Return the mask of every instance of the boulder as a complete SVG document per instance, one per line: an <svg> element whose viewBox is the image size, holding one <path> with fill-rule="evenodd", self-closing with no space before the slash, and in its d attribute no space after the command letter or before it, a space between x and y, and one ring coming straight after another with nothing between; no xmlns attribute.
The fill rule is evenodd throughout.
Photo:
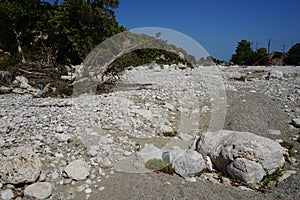
<svg viewBox="0 0 300 200"><path fill-rule="evenodd" d="M6 183L15 184L28 183L36 181L40 174L41 170L42 164L37 154L34 153L31 147L16 147L11 149L0 152L0 178L1 182Z"/></svg>
<svg viewBox="0 0 300 200"><path fill-rule="evenodd" d="M271 174L279 167L283 165L284 161L284 154L286 154L286 150L277 142L268 138L262 137L249 132L240 132L225 130L214 132L209 132L202 134L197 143L197 151L201 153L204 156L209 156L217 169L223 171L224 173L228 173L244 182L258 181L261 176L262 172L254 176L257 178L249 178L251 175L251 170L259 169L259 165L263 168L266 174ZM249 173L246 169L251 169Z"/></svg>
<svg viewBox="0 0 300 200"><path fill-rule="evenodd" d="M184 150L178 149L176 149L171 151L163 153L163 160L167 162L171 163L174 168L176 173L185 178L190 178L202 172L206 167L205 162L201 154L200 155L197 151L190 149Z"/></svg>
<svg viewBox="0 0 300 200"><path fill-rule="evenodd" d="M253 161L243 158L238 158L235 160L227 166L227 172L232 176L245 183L257 183L261 181L266 174L265 170L263 169L262 165L259 164Z"/></svg>

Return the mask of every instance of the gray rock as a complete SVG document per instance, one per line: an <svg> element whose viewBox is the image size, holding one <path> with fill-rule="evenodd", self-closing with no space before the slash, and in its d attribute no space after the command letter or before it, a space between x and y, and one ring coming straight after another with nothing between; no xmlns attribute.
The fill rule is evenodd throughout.
<svg viewBox="0 0 300 200"><path fill-rule="evenodd" d="M216 168L226 173L227 169L227 165L234 161L235 159L240 158L244 158L258 163L263 167L267 174L271 174L280 166L284 163L284 155L286 151L279 143L273 140L247 132L240 132L225 130L214 132L209 132L202 134L198 142L197 147L197 151L201 153L204 156L209 156Z"/></svg>
<svg viewBox="0 0 300 200"><path fill-rule="evenodd" d="M261 181L266 174L266 173L262 166L259 164L253 161L243 158L238 158L235 160L227 166L227 172L233 177L245 183L257 183Z"/></svg>
<svg viewBox="0 0 300 200"><path fill-rule="evenodd" d="M269 72L268 73L267 77L270 79L282 79L283 77L283 72L282 72L278 70L272 70Z"/></svg>
<svg viewBox="0 0 300 200"><path fill-rule="evenodd" d="M14 194L12 190L11 189L7 189L2 191L1 192L1 199L4 200L11 200L14 196Z"/></svg>
<svg viewBox="0 0 300 200"><path fill-rule="evenodd" d="M300 118L295 118L293 119L292 120L292 125L296 127L296 128L300 128Z"/></svg>
<svg viewBox="0 0 300 200"><path fill-rule="evenodd" d="M100 151L100 147L97 145L92 145L88 147L88 150L87 155L91 156L92 157L96 156L99 152Z"/></svg>
<svg viewBox="0 0 300 200"><path fill-rule="evenodd" d="M162 152L163 154L162 150L152 144L146 144L144 148L139 152L136 154L139 156L146 162L147 161L155 158L160 159L162 159Z"/></svg>
<svg viewBox="0 0 300 200"><path fill-rule="evenodd" d="M26 187L24 191L25 198L26 197L32 197L38 199L45 199L51 196L52 192L52 187L51 183L47 182L39 182L35 183Z"/></svg>
<svg viewBox="0 0 300 200"><path fill-rule="evenodd" d="M163 157L164 161L169 162L170 162L175 169L175 172L181 176L185 178L190 178L202 172L206 167L205 162L201 154L194 150L188 149L186 150L176 149L169 152L164 152Z"/></svg>
<svg viewBox="0 0 300 200"><path fill-rule="evenodd" d="M90 168L86 162L84 160L80 159L78 160L72 161L71 163L66 166L65 171L68 175L71 178L75 180L84 180L89 176L90 172Z"/></svg>
<svg viewBox="0 0 300 200"><path fill-rule="evenodd" d="M14 184L27 183L36 181L40 174L41 170L42 164L38 156L38 155L33 152L31 147L17 147L7 150L6 150L0 153L0 176L3 183L9 183Z"/></svg>

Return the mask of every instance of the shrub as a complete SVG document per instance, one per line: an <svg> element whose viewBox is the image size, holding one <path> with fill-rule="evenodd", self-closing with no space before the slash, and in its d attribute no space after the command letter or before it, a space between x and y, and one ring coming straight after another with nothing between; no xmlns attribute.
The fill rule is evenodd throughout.
<svg viewBox="0 0 300 200"><path fill-rule="evenodd" d="M175 169L172 166L172 164L166 162L160 159L155 158L153 159L148 160L145 164L146 168L147 168L156 172L162 172L167 174L172 175L175 173Z"/></svg>

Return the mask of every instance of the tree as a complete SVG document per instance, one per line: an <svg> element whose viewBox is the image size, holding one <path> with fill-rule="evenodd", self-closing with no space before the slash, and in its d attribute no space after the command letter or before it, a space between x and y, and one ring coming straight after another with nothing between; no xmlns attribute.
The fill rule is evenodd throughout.
<svg viewBox="0 0 300 200"><path fill-rule="evenodd" d="M97 45L109 37L126 29L120 26L115 18L114 9L118 7L119 1L115 0L65 0L60 4L56 3L50 4L41 0L0 0L0 48L15 54L20 54L23 61L27 60L35 62L44 58L47 52L56 55L51 55L61 63L69 63L76 64L80 63L91 50ZM47 38L46 40L36 39L38 38ZM40 37L43 35L47 35L47 37Z"/></svg>
<svg viewBox="0 0 300 200"><path fill-rule="evenodd" d="M235 64L242 65L253 65L255 60L255 53L252 51L251 46L251 42L250 42L246 40L241 40L238 44L236 48L236 53L232 55L231 60L229 60Z"/></svg>
<svg viewBox="0 0 300 200"><path fill-rule="evenodd" d="M298 65L299 67L300 63L300 43L295 44L290 50L289 50L286 58L284 59L284 63L287 65Z"/></svg>

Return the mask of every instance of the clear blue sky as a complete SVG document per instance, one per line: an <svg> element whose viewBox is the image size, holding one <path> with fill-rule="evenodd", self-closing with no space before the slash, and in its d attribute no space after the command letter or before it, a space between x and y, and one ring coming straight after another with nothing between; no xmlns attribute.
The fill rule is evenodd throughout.
<svg viewBox="0 0 300 200"><path fill-rule="evenodd" d="M219 59L228 61L234 52L238 41L242 39L246 39L253 42L253 47L267 47L268 39L271 39L271 51L282 51L285 44L285 52L294 44L300 41L300 0L184 0L119 0L120 4L116 12L117 19L119 23L129 29L144 27L161 27L175 30L185 34L197 41L207 50L209 54Z"/></svg>

